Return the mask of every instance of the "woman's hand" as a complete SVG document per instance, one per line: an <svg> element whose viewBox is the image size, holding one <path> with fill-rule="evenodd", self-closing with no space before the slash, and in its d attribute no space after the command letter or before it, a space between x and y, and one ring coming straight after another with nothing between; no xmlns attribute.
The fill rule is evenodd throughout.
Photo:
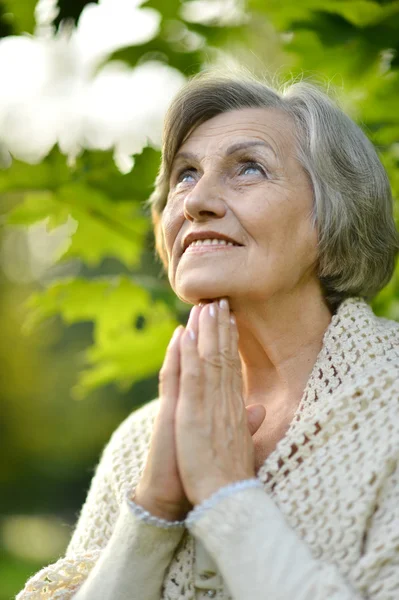
<svg viewBox="0 0 399 600"><path fill-rule="evenodd" d="M231 321L228 301L224 299L219 304L215 302L204 307L197 318L193 318L180 340L181 371L179 397L176 414L176 442L178 466L186 495L192 504L198 504L224 485L255 476L254 447L248 424L247 411L243 401L241 367L238 351L238 334L235 320ZM260 405L253 405L258 414L257 431L265 416L265 409Z"/></svg>
<svg viewBox="0 0 399 600"><path fill-rule="evenodd" d="M159 374L159 388L160 408L154 424L149 452L144 470L135 494L134 501L155 516L171 521L184 519L191 506L185 494L179 474L176 456L175 437L175 414L179 395L180 355L179 344L184 328L180 325L175 331L168 346L163 365Z"/></svg>
<svg viewBox="0 0 399 600"><path fill-rule="evenodd" d="M145 467L134 497L135 502L140 505L154 515L169 520L183 520L193 504L188 500L181 478L177 460L175 432L176 412L178 403L181 372L181 355L180 351L181 339L185 330L181 325L176 330L168 346L159 378L159 387L160 409L154 424L150 448ZM247 407L248 430L251 436L257 431L264 417L264 413L256 406ZM198 331L198 321L201 310L199 306L193 306L186 328Z"/></svg>

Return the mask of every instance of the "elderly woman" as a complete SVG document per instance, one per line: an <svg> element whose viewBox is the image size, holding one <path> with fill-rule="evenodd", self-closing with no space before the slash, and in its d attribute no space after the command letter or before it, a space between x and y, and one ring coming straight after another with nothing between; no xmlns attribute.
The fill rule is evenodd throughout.
<svg viewBox="0 0 399 600"><path fill-rule="evenodd" d="M180 326L169 344L160 376L159 398L133 413L118 429L105 450L65 558L32 577L17 599L132 600L195 600L207 598L245 600L399 600L399 324L375 317L367 302L390 280L398 247L388 180L374 149L360 129L317 88L300 82L278 92L251 77L223 76L212 73L193 78L175 98L166 117L162 163L151 202L157 247L176 295L193 306L186 329Z"/></svg>

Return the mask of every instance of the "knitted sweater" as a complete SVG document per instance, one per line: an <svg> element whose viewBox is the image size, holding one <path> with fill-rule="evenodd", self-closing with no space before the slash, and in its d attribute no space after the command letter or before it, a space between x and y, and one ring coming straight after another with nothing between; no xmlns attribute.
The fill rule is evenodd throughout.
<svg viewBox="0 0 399 600"><path fill-rule="evenodd" d="M326 331L321 349L289 429L257 473L263 488L239 490L208 508L190 529L164 530L138 520L126 504L125 495L138 481L145 462L159 401L155 400L131 414L114 433L103 454L65 557L43 569L29 580L17 600L71 599L78 600L195 600L212 597L221 600L399 600L399 324L375 316L363 300L352 298L342 303Z"/></svg>

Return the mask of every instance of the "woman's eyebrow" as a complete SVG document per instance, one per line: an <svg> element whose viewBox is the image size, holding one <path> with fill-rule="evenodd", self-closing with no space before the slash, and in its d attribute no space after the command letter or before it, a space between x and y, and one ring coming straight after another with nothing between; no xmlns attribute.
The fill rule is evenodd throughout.
<svg viewBox="0 0 399 600"><path fill-rule="evenodd" d="M198 160L198 158L195 154L191 152L187 152L181 151L176 154L173 160L172 167L172 169L174 165L177 160L182 158L190 160Z"/></svg>
<svg viewBox="0 0 399 600"><path fill-rule="evenodd" d="M240 150L255 146L261 146L265 147L272 152L276 159L277 157L276 153L271 145L267 142L259 140L255 140L251 141L246 141L235 143L230 146L226 149L225 156L228 156ZM191 152L187 152L181 151L176 154L173 163L181 158L199 161L198 156Z"/></svg>
<svg viewBox="0 0 399 600"><path fill-rule="evenodd" d="M277 158L276 154L272 146L268 142L259 140L255 140L251 141L246 141L240 142L233 144L227 148L226 152L226 156L230 155L237 151L250 147L257 146L261 146L265 147L271 151L276 158Z"/></svg>

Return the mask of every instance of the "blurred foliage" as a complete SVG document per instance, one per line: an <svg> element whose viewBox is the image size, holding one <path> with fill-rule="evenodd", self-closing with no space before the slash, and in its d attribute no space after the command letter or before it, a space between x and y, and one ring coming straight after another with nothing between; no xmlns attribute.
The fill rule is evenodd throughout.
<svg viewBox="0 0 399 600"><path fill-rule="evenodd" d="M62 21L71 20L76 23L83 9L87 4L92 3L96 3L92 0L58 0L59 13L57 17L54 22L57 27L59 26Z"/></svg>
<svg viewBox="0 0 399 600"><path fill-rule="evenodd" d="M95 369L83 371L76 394L81 395L94 387L119 380L123 387L129 386L133 381L147 377L156 372L163 359L164 350L177 324L170 311L165 303L152 301L149 293L127 277L120 277L115 280L108 278L98 278L90 281L86 279L73 279L55 283L42 292L32 297L30 304L40 319L60 313L67 324L90 320L96 324L93 333L94 343L87 353L88 364L95 365Z"/></svg>
<svg viewBox="0 0 399 600"><path fill-rule="evenodd" d="M35 25L34 11L36 4L36 0L25 0L22 2L19 0L3 0L2 3L3 8L1 20L9 25L12 29L11 34L16 35L24 33L33 33Z"/></svg>
<svg viewBox="0 0 399 600"><path fill-rule="evenodd" d="M378 147L391 177L396 198L398 194L397 181L398 155L396 143L399 129L399 114L397 110L398 72L396 61L399 42L399 2L378 3L366 0L282 2L249 0L246 22L223 27L215 23L191 23L182 21L181 1L150 0L145 5L159 10L163 16L159 35L148 43L118 51L110 58L127 61L132 67L145 60L159 58L188 75L198 71L211 56L216 60L223 55L231 55L254 71L272 74L271 64L282 82L290 77L309 77L336 86L342 104L362 125ZM65 293L73 303L73 295L79 293L79 302L92 305L92 313L74 317L79 321L93 320L95 336L87 355L89 367L82 372L78 386L81 394L111 381L124 385L137 381L159 367L167 336L176 320L173 298L164 307L165 333L157 337L157 352L150 327L146 336L135 329L133 320L118 329L112 323L114 316L111 311L99 311L94 306L109 303L111 297L102 283L99 288L90 268L99 267L107 257L119 262L122 274L139 277L140 283L124 288L124 302L133 307L137 305L140 285L144 293L159 284L160 269L150 277L140 266L142 254L151 252L149 219L142 207L151 190L159 163L159 152L148 148L137 157L133 170L126 176L118 172L109 152L84 152L73 168L68 168L64 157L55 149L41 164L33 166L15 161L11 168L0 173L0 191L9 195L18 194L19 200L9 213L8 224L26 226L46 218L49 231L72 218L76 227L69 244L60 254L59 261L77 258L89 268L84 288L72 280L62 283L63 294L54 295L55 289L60 290L59 284L50 285L35 296L35 311L46 316L51 303L51 314L66 315ZM398 317L398 287L395 279L390 292L380 296L375 305L380 313ZM123 352L131 353L135 347L140 348L140 364L127 364ZM206 41L205 45L197 44L194 50L189 48L189 36L194 32ZM151 310L151 294L147 294L140 309L144 314ZM113 330L112 341L104 342L98 331ZM120 347L117 356L110 346ZM76 18L77 2L73 9Z"/></svg>
<svg viewBox="0 0 399 600"><path fill-rule="evenodd" d="M2 333L0 352L1 449L7 458L0 469L0 480L6 490L1 500L3 514L15 512L47 513L56 511L71 522L83 498L100 450L113 429L134 408L156 394L156 377L169 338L177 322L184 322L188 309L174 296L156 259L148 212L142 206L149 195L159 166L160 152L149 147L136 157L133 171L122 175L116 168L110 152L85 151L71 168L56 148L37 166L15 161L9 169L0 171L0 213L8 224L0 233L4 243L10 230L28 232L31 225L45 221L48 232L57 232L60 225L71 227L68 239L58 251L57 266L45 276L19 283L0 274L0 325ZM360 123L376 146L391 178L396 214L399 218L399 114L397 103L399 88L399 1L358 0L247 0L246 21L229 25L185 21L181 9L187 2L176 0L150 0L144 4L159 10L163 18L158 36L148 43L118 51L111 57L135 65L154 58L166 62L188 76L199 71L204 64L233 60L247 66L252 72L284 81L291 77L308 78L333 87L344 109ZM6 0L0 4L0 33L34 32L34 1ZM37 565L17 560L9 554L0 563L0 574L6 567L11 578L0 592L0 600L17 591ZM399 270L373 303L377 314L399 319ZM60 2L60 18L77 19L86 1ZM69 396L86 397L85 402L72 402Z"/></svg>

